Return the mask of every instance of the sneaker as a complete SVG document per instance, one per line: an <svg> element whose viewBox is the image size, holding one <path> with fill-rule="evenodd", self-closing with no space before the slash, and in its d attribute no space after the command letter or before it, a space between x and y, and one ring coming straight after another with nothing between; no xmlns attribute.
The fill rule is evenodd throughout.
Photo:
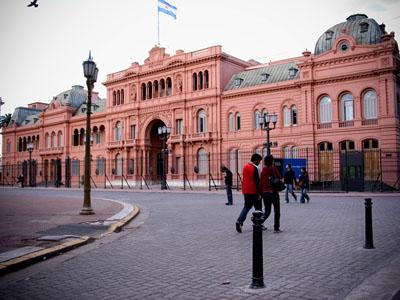
<svg viewBox="0 0 400 300"><path fill-rule="evenodd" d="M242 233L242 224L241 224L238 222L236 222L236 230L238 233Z"/></svg>
<svg viewBox="0 0 400 300"><path fill-rule="evenodd" d="M280 233L283 232L279 229L276 229L275 228L274 233Z"/></svg>
<svg viewBox="0 0 400 300"><path fill-rule="evenodd" d="M261 229L264 231L268 230L267 229L267 227L263 225L261 225Z"/></svg>

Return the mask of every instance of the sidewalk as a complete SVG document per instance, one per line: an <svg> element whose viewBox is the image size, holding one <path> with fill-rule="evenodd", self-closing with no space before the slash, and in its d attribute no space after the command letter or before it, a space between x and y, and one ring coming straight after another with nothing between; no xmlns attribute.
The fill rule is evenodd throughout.
<svg viewBox="0 0 400 300"><path fill-rule="evenodd" d="M129 204L109 199L91 197L91 204L95 215L79 215L83 202L83 197L61 196L53 197L42 193L39 197L36 192L28 197L16 190L12 194L0 192L0 275L69 250L94 240L105 234L115 231L128 222L138 213L138 209Z"/></svg>

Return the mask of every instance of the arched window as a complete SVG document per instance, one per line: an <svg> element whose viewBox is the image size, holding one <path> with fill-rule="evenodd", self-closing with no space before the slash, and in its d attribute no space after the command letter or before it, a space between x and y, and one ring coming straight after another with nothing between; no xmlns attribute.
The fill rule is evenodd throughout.
<svg viewBox="0 0 400 300"><path fill-rule="evenodd" d="M295 145L292 149L292 158L299 158L299 148L296 146Z"/></svg>
<svg viewBox="0 0 400 300"><path fill-rule="evenodd" d="M78 146L79 144L79 133L78 129L76 129L74 130L73 139L73 146Z"/></svg>
<svg viewBox="0 0 400 300"><path fill-rule="evenodd" d="M363 150L379 149L379 144L378 140L374 139L366 139L362 141L362 146Z"/></svg>
<svg viewBox="0 0 400 300"><path fill-rule="evenodd" d="M205 70L204 75L204 83L205 89L208 89L209 87L209 74L208 70Z"/></svg>
<svg viewBox="0 0 400 300"><path fill-rule="evenodd" d="M168 77L166 81L167 90L166 91L166 96L171 96L172 94L172 81L170 77Z"/></svg>
<svg viewBox="0 0 400 300"><path fill-rule="evenodd" d="M121 104L124 104L124 89L122 89L121 92Z"/></svg>
<svg viewBox="0 0 400 300"><path fill-rule="evenodd" d="M197 132L199 133L203 133L207 131L206 113L204 113L206 112L202 109L198 111L197 118Z"/></svg>
<svg viewBox="0 0 400 300"><path fill-rule="evenodd" d="M51 144L50 137L49 133L46 133L45 136L45 143L46 149L50 149L51 148Z"/></svg>
<svg viewBox="0 0 400 300"><path fill-rule="evenodd" d="M100 143L99 136L99 131L97 126L94 126L92 130L93 139L96 144L99 144Z"/></svg>
<svg viewBox="0 0 400 300"><path fill-rule="evenodd" d="M347 93L343 95L342 95L340 99L341 117L341 121L350 121L354 119L353 99L353 98L352 94L348 93Z"/></svg>
<svg viewBox="0 0 400 300"><path fill-rule="evenodd" d="M343 141L339 143L339 147L341 151L348 151L355 150L355 145L354 141L350 140L347 140Z"/></svg>
<svg viewBox="0 0 400 300"><path fill-rule="evenodd" d="M120 121L118 121L115 126L115 141L120 141L122 138L122 125Z"/></svg>
<svg viewBox="0 0 400 300"><path fill-rule="evenodd" d="M363 94L363 118L366 119L377 119L377 96L375 91L373 90L369 90Z"/></svg>
<svg viewBox="0 0 400 300"><path fill-rule="evenodd" d="M325 96L321 98L319 105L319 109L320 115L319 114L320 121L319 119L320 123L331 123L332 121L332 110L331 99L327 96Z"/></svg>
<svg viewBox="0 0 400 300"><path fill-rule="evenodd" d="M56 147L57 145L57 140L56 133L54 132L52 132L51 137L51 147Z"/></svg>
<svg viewBox="0 0 400 300"><path fill-rule="evenodd" d="M237 112L235 117L236 125L236 131L239 131L241 128L241 117L239 112Z"/></svg>
<svg viewBox="0 0 400 300"><path fill-rule="evenodd" d="M165 81L166 80L162 79L160 81L160 97L164 97L165 95Z"/></svg>
<svg viewBox="0 0 400 300"><path fill-rule="evenodd" d="M85 136L85 132L84 128L81 128L80 130L79 141L79 145L84 145Z"/></svg>
<svg viewBox="0 0 400 300"><path fill-rule="evenodd" d="M146 84L144 83L142 83L141 88L141 98L142 100L146 100Z"/></svg>
<svg viewBox="0 0 400 300"><path fill-rule="evenodd" d="M318 144L319 150L320 151L332 151L333 149L332 143L330 142L322 142Z"/></svg>
<svg viewBox="0 0 400 300"><path fill-rule="evenodd" d="M232 132L235 130L234 118L234 114L231 112L230 114L229 112L228 123L229 131Z"/></svg>
<svg viewBox="0 0 400 300"><path fill-rule="evenodd" d="M103 125L102 124L99 128L99 144L102 144L104 142L105 138L105 126Z"/></svg>
<svg viewBox="0 0 400 300"><path fill-rule="evenodd" d="M23 139L23 149L21 150L26 151L27 149L27 141L25 136Z"/></svg>
<svg viewBox="0 0 400 300"><path fill-rule="evenodd" d="M120 105L121 98L120 91L119 89L117 92L117 99L116 104L119 105Z"/></svg>
<svg viewBox="0 0 400 300"><path fill-rule="evenodd" d="M197 73L193 73L193 77L192 75L193 78L192 83L193 87L193 91L196 91L197 89Z"/></svg>
<svg viewBox="0 0 400 300"><path fill-rule="evenodd" d="M199 175L203 175L208 174L208 155L205 149L204 148L200 148L197 153L197 163L199 170Z"/></svg>
<svg viewBox="0 0 400 300"><path fill-rule="evenodd" d="M147 97L148 99L152 99L152 83L150 82L148 82L147 87Z"/></svg>
<svg viewBox="0 0 400 300"><path fill-rule="evenodd" d="M10 140L7 140L6 149L6 153L10 153L11 151L11 144Z"/></svg>
<svg viewBox="0 0 400 300"><path fill-rule="evenodd" d="M198 77L198 88L199 90L203 89L203 73L201 72L199 72Z"/></svg>
<svg viewBox="0 0 400 300"><path fill-rule="evenodd" d="M283 151L284 153L284 158L291 158L291 148L290 146L286 146L283 150L285 151Z"/></svg>
<svg viewBox="0 0 400 300"><path fill-rule="evenodd" d="M290 112L288 107L286 106L284 106L283 111L283 119L284 123L283 121L285 127L288 126L290 126Z"/></svg>
<svg viewBox="0 0 400 300"><path fill-rule="evenodd" d="M297 107L294 105L292 105L291 108L291 124L293 125L297 125Z"/></svg>
<svg viewBox="0 0 400 300"><path fill-rule="evenodd" d="M116 97L117 99L116 95L116 91L113 91L113 106L117 105L116 104Z"/></svg>
<svg viewBox="0 0 400 300"><path fill-rule="evenodd" d="M254 113L254 129L260 129L260 118L261 114L259 110L256 110Z"/></svg>
<svg viewBox="0 0 400 300"><path fill-rule="evenodd" d="M159 91L158 82L157 80L153 82L153 91L154 89L153 97L156 98L158 97Z"/></svg>
<svg viewBox="0 0 400 300"><path fill-rule="evenodd" d="M63 145L63 136L62 131L59 131L57 136L58 142L59 143L57 143L59 147L62 147Z"/></svg>

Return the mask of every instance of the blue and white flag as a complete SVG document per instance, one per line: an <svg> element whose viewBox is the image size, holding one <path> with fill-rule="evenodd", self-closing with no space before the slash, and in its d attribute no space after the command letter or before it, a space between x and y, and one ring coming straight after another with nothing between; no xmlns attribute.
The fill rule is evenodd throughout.
<svg viewBox="0 0 400 300"><path fill-rule="evenodd" d="M175 19L176 19L176 15L177 9L176 7L170 4L164 0L158 0L158 12L161 12L167 14L171 16Z"/></svg>

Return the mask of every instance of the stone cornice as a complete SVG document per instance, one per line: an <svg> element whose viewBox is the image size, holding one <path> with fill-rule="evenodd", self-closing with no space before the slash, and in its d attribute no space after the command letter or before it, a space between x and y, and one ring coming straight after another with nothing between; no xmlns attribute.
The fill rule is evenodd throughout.
<svg viewBox="0 0 400 300"><path fill-rule="evenodd" d="M279 91L294 89L309 85L320 85L330 83L341 82L351 80L377 76L385 74L392 74L396 71L396 67L389 67L370 71L366 71L361 73L335 76L324 78L297 81L293 83L278 86L274 87L260 87L256 89L237 90L233 93L226 94L222 94L221 97L223 99L238 98L237 97L249 96Z"/></svg>
<svg viewBox="0 0 400 300"><path fill-rule="evenodd" d="M226 94L222 93L221 95L221 99L227 99L246 96L250 96L262 94L279 91L294 89L296 89L300 87L300 82L296 81L296 82L288 84L270 87L262 87L254 88L243 90L237 90L233 93Z"/></svg>
<svg viewBox="0 0 400 300"><path fill-rule="evenodd" d="M248 67L248 65L238 59L239 60L235 60L234 57L228 55L224 53L216 53L218 54L211 55L204 57L192 59L185 62L181 62L170 65L164 66L160 68L155 68L151 70L144 71L140 73L137 73L109 80L103 82L103 85L108 86L114 84L141 78L162 72L169 71L176 69L180 70L179 69L183 67L187 68L194 65L210 61L213 61L217 59L222 59L229 62L240 65L243 67ZM130 71L126 70L126 74Z"/></svg>
<svg viewBox="0 0 400 300"><path fill-rule="evenodd" d="M393 55L393 47L385 48L375 49L369 52L350 55L343 56L335 58L331 58L322 60L309 60L298 64L299 68L310 67L318 68L319 67L325 67L340 64L356 62L366 60L373 59L381 55Z"/></svg>

